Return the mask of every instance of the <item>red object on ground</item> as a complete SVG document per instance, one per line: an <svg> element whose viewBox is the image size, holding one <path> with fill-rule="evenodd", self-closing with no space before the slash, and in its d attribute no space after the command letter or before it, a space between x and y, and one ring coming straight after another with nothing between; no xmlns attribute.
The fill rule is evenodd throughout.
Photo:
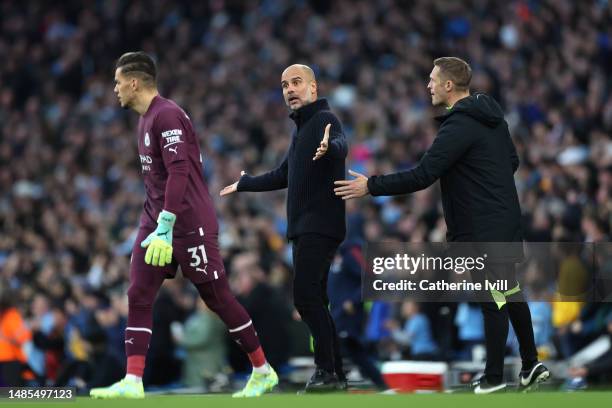
<svg viewBox="0 0 612 408"><path fill-rule="evenodd" d="M432 362L396 361L384 363L381 371L384 379L389 387L399 392L432 391L444 392L445 376L448 370L446 363Z"/></svg>

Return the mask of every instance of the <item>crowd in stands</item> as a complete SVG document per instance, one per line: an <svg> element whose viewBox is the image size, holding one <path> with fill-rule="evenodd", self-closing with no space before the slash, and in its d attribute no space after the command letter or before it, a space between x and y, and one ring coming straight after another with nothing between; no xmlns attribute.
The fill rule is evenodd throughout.
<svg viewBox="0 0 612 408"><path fill-rule="evenodd" d="M291 63L309 64L317 75L319 90L341 119L351 147L346 167L367 174L381 174L413 167L434 139L437 127L426 86L434 57L451 55L465 58L473 68L472 89L493 95L502 105L521 162L515 178L523 214L526 241L609 242L612 211L612 9L609 1L533 0L396 1L214 0L206 2L133 0L38 2L0 1L0 243L0 376L3 384L30 383L92 387L112 383L124 374L124 336L130 255L144 198L135 137L137 114L120 108L113 91L114 62L124 51L143 50L154 56L159 66L158 82L161 95L175 100L189 113L199 136L204 158L203 168L220 222L220 243L233 290L251 314L271 363L282 369L293 355L309 355L309 335L291 307L291 246L286 242L285 192L218 197L220 189L238 179L241 170L257 175L277 166L288 148L292 126L280 87L280 72ZM165 283L155 306L153 334L145 377L147 386L181 383L189 386L218 383L217 374L245 370L248 366L188 283L179 278ZM337 313L364 313L360 337L372 358L476 359L484 334L477 304L402 303L375 302L366 308L358 298ZM408 196L368 198L347 203L348 224L358 229L360 242L388 240L443 242L445 230L437 186ZM530 303L540 356L565 360L602 335L612 336L612 309L605 303L552 302L546 287ZM573 378L601 379L611 374L610 350L601 359L571 368ZM352 253L338 255L334 268L341 268ZM578 253L574 261L579 269L585 262Z"/></svg>

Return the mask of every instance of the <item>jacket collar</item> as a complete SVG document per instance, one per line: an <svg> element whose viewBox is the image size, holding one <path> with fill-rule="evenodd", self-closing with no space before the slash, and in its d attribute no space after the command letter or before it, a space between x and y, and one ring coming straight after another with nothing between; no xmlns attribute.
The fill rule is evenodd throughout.
<svg viewBox="0 0 612 408"><path fill-rule="evenodd" d="M309 120L318 112L324 110L330 110L329 105L326 98L321 98L307 105L303 106L297 110L292 112L289 116L295 122L298 127L305 123Z"/></svg>
<svg viewBox="0 0 612 408"><path fill-rule="evenodd" d="M449 108L446 108L444 113L434 117L434 119L440 123L440 124L444 122L450 116L454 113L453 110L453 108L447 109Z"/></svg>
<svg viewBox="0 0 612 408"><path fill-rule="evenodd" d="M466 97L465 97L457 101L453 107L447 108L444 109L444 113L434 117L434 119L441 123L442 123L458 110L461 111L464 106L468 101L467 100L473 96L471 95Z"/></svg>

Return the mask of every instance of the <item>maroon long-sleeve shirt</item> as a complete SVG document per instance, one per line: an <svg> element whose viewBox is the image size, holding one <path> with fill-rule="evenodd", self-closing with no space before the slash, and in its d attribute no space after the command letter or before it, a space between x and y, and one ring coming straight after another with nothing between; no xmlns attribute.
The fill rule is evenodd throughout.
<svg viewBox="0 0 612 408"><path fill-rule="evenodd" d="M138 150L144 178L146 197L140 222L142 226L156 228L158 214L164 209L173 213L177 216L174 232L175 236L188 235L201 227L207 232L218 233L218 225L212 199L203 176L201 150L189 116L174 102L157 95L152 101L146 113L140 118L138 126Z"/></svg>

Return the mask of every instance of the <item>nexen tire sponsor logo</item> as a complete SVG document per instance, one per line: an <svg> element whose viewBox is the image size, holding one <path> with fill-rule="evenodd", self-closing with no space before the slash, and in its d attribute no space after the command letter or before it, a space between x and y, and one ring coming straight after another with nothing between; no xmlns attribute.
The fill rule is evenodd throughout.
<svg viewBox="0 0 612 408"><path fill-rule="evenodd" d="M167 147L178 143L182 143L181 137L182 133L182 129L173 129L171 130L165 131L161 133L162 137L166 138L165 139L165 144L162 148L167 148Z"/></svg>
<svg viewBox="0 0 612 408"><path fill-rule="evenodd" d="M171 144L180 142L180 136L171 136L166 138L166 143Z"/></svg>
<svg viewBox="0 0 612 408"><path fill-rule="evenodd" d="M161 133L162 137L167 138L171 136L181 136L182 134L182 130L180 129L174 129L166 131L165 131Z"/></svg>

